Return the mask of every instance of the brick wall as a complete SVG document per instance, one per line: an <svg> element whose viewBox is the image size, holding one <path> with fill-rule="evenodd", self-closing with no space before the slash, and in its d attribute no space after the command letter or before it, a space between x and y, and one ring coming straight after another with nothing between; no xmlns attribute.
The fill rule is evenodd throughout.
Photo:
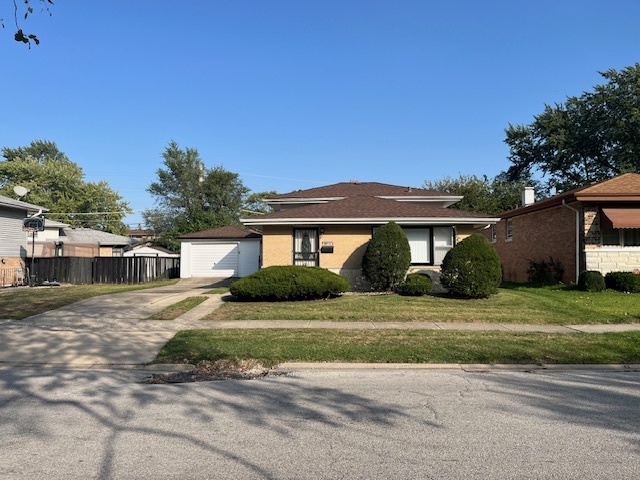
<svg viewBox="0 0 640 480"><path fill-rule="evenodd" d="M640 247L618 248L613 247L609 248L605 248L596 249L588 249L585 251L586 259L586 270L598 270L604 275L610 272L617 271L631 271L640 270Z"/></svg>
<svg viewBox="0 0 640 480"><path fill-rule="evenodd" d="M23 259L19 257L2 257L0 260L0 287L15 286L18 282L17 270L18 271L22 272L21 279L25 279L25 263Z"/></svg>
<svg viewBox="0 0 640 480"><path fill-rule="evenodd" d="M497 225L497 241L493 244L498 252L503 268L503 277L505 281L522 282L527 282L527 270L530 264L530 260L541 261L548 261L550 256L561 261L564 271L563 282L567 283L574 282L576 277L575 264L576 251L575 246L575 212L563 206L559 206L529 213L512 218L512 240L506 240L506 219L501 220ZM490 228L485 233L490 239Z"/></svg>
<svg viewBox="0 0 640 480"><path fill-rule="evenodd" d="M320 266L324 268L333 269L360 269L367 242L372 238L372 230L370 226L362 225L355 225L353 226L326 226L321 228L320 239L320 246L324 242L333 242L334 248L333 253L320 253Z"/></svg>
<svg viewBox="0 0 640 480"><path fill-rule="evenodd" d="M288 226L264 226L263 233L263 267L279 265L293 265L293 241L292 237L293 233L292 227Z"/></svg>

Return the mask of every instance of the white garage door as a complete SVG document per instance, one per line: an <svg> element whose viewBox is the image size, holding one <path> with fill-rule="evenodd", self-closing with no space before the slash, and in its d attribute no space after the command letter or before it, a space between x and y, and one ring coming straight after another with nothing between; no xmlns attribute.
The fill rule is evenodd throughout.
<svg viewBox="0 0 640 480"><path fill-rule="evenodd" d="M191 277L233 277L238 275L238 257L239 251L237 243L222 243L218 244L193 244L191 254Z"/></svg>

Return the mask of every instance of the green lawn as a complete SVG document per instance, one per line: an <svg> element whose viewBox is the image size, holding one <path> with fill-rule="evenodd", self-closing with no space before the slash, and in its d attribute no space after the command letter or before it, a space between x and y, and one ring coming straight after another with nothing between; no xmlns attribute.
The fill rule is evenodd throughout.
<svg viewBox="0 0 640 480"><path fill-rule="evenodd" d="M499 293L487 299L465 300L440 296L404 297L395 295L373 296L346 295L335 299L299 302L260 302L250 303L229 301L206 318L212 320L325 320L395 322L477 322L548 324L563 324L630 323L640 321L640 296L612 291L593 293L558 287L538 288L512 285L500 289Z"/></svg>
<svg viewBox="0 0 640 480"><path fill-rule="evenodd" d="M170 280L138 285L117 285L105 284L83 285L63 285L58 287L10 288L0 290L0 319L21 319L51 310L95 296L151 288L175 284L178 280Z"/></svg>
<svg viewBox="0 0 640 480"><path fill-rule="evenodd" d="M154 362L159 363L182 363L186 358L191 364L202 360L233 359L256 359L267 365L273 365L286 361L323 362L406 363L484 363L509 364L640 364L640 332L596 334L560 334L489 332L465 332L376 330L340 330L286 329L268 330L251 329L247 330L190 330L180 332L162 348Z"/></svg>

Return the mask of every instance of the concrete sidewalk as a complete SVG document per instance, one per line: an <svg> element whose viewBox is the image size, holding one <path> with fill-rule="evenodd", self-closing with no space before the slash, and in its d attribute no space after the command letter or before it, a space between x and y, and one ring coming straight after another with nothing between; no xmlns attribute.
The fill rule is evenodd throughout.
<svg viewBox="0 0 640 480"><path fill-rule="evenodd" d="M254 321L208 321L202 319L222 303L221 295L205 293L210 289L223 283L220 279L192 279L181 281L175 285L145 290L99 296L21 320L0 320L0 365L51 364L73 366L135 366L151 362L162 346L180 330L193 329L312 329L379 330L392 329L411 330L531 332L571 334L640 331L640 324L590 325L541 325L498 323L390 322L355 322L298 320ZM208 300L173 321L150 321L144 319L166 307L190 296L207 296Z"/></svg>

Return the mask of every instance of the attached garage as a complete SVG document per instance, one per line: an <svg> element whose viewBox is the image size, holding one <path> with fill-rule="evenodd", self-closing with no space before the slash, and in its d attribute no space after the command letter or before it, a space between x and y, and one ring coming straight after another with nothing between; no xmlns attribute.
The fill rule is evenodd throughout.
<svg viewBox="0 0 640 480"><path fill-rule="evenodd" d="M187 234L180 237L181 247L180 278L205 277L217 278L242 277L250 274L260 269L261 235L258 231L231 226L227 226L219 228Z"/></svg>

